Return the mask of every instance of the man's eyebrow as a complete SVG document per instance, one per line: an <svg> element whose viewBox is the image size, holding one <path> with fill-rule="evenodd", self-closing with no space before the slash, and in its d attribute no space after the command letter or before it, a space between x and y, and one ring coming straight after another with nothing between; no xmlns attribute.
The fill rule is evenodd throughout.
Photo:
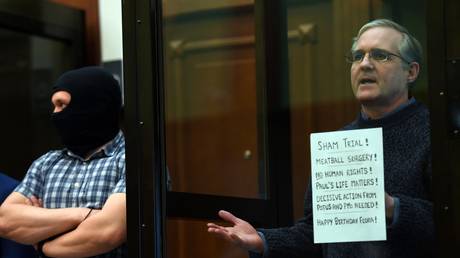
<svg viewBox="0 0 460 258"><path fill-rule="evenodd" d="M371 48L371 50L377 50L387 52L391 51L389 50L388 50L380 48Z"/></svg>
<svg viewBox="0 0 460 258"><path fill-rule="evenodd" d="M373 50L377 50L382 51L389 52L389 50L384 49L377 47L373 47L375 48L371 48L367 51L364 50L360 48L353 49L352 51L359 51L368 52Z"/></svg>

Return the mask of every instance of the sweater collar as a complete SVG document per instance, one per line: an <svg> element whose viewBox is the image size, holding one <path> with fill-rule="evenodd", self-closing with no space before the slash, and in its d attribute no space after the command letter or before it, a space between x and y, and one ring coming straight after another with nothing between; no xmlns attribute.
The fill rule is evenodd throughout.
<svg viewBox="0 0 460 258"><path fill-rule="evenodd" d="M377 119L370 119L366 116L364 116L362 111L358 116L358 124L363 127L386 127L391 125L400 123L402 121L406 120L417 112L418 109L422 104L412 97L410 100L401 105L397 108L391 112L390 112L381 118Z"/></svg>
<svg viewBox="0 0 460 258"><path fill-rule="evenodd" d="M416 101L414 97L411 97L409 100L403 103L397 107L397 108L390 112L387 113L382 117L378 119L382 119L398 112L408 106L415 103ZM360 114L362 119L365 120L373 120L369 117L368 117L366 113L361 110Z"/></svg>

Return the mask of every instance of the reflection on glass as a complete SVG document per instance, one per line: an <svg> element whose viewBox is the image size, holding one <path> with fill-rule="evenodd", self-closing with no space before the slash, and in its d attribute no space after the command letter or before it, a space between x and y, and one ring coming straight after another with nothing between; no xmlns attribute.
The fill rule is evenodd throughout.
<svg viewBox="0 0 460 258"><path fill-rule="evenodd" d="M248 257L248 253L240 249L219 238L213 234L209 234L206 229L207 229L206 223L211 222L211 221L190 220L176 219L168 219L167 224L167 258L198 258L196 257L204 258L244 258Z"/></svg>
<svg viewBox="0 0 460 258"><path fill-rule="evenodd" d="M351 122L356 117L359 107L352 93L350 81L350 66L345 61L344 56L350 51L351 41L361 26L371 19L382 18L389 18L405 26L421 42L423 49L426 49L426 28L423 22L425 18L425 1L417 1L413 0L405 1L345 1L323 0L318 1L300 0L288 0L288 34L290 97L292 147L293 198L295 219L303 216L304 193L309 181L310 171L309 134L313 132L329 131L336 130ZM427 85L426 65L422 63L423 67L412 93L417 99L426 103Z"/></svg>
<svg viewBox="0 0 460 258"><path fill-rule="evenodd" d="M164 1L165 14L164 23L166 110L166 137L167 163L171 179L172 191L252 198L265 198L265 177L263 166L263 155L259 152L263 143L259 141L260 137L258 118L258 97L256 91L255 69L254 20L252 1Z"/></svg>
<svg viewBox="0 0 460 258"><path fill-rule="evenodd" d="M53 147L57 147L59 141L53 132L53 128L49 120L49 115L51 111L50 97L52 86L56 78L64 71L68 69L76 62L72 57L71 47L62 42L42 37L29 35L0 28L0 86L0 115L2 122L0 130L2 146L0 153L0 170L19 178L26 172L31 160L36 159L38 154L43 153Z"/></svg>

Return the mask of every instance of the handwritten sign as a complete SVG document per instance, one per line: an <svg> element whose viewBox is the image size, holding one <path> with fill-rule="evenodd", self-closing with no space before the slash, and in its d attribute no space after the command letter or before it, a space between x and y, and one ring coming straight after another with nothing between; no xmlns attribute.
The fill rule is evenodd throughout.
<svg viewBox="0 0 460 258"><path fill-rule="evenodd" d="M371 129L365 129L311 134L311 165L312 171L311 175L314 235L314 243L321 243L367 241L386 240L385 205L382 131L380 127Z"/></svg>

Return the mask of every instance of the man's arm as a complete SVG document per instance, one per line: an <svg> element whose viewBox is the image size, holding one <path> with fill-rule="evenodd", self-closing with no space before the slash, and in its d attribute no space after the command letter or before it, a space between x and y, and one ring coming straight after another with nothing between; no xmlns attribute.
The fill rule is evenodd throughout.
<svg viewBox="0 0 460 258"><path fill-rule="evenodd" d="M282 258L289 257L293 258L314 257L320 257L322 252L321 244L314 244L313 237L311 190L311 185L306 192L304 212L305 217L298 221L292 227L287 227L271 229L255 229L247 222L235 217L227 212L223 211L219 211L219 216L232 224L230 227L225 227L212 223L208 223L208 232L214 233L223 238L250 252L250 258Z"/></svg>
<svg viewBox="0 0 460 258"><path fill-rule="evenodd" d="M75 228L85 217L89 210L86 208L73 208L49 209L38 207L28 205L28 198L17 192L13 192L0 207L0 236L6 238L10 239L23 244L35 244L40 241Z"/></svg>
<svg viewBox="0 0 460 258"><path fill-rule="evenodd" d="M400 209L398 221L396 222L388 232L388 235L394 238L403 239L406 241L414 241L418 243L423 247L434 241L435 231L435 227L433 219L433 203L428 200L410 197L405 195L395 194L395 196L399 198L400 204Z"/></svg>
<svg viewBox="0 0 460 258"><path fill-rule="evenodd" d="M314 257L322 257L322 248L320 244L314 244L313 234L312 203L312 189L310 183L305 193L304 204L304 217L297 221L293 226L280 228L268 229L257 229L264 235L267 245L267 249L263 256L265 258L282 258L289 257L293 258ZM262 257L253 254L249 257Z"/></svg>
<svg viewBox="0 0 460 258"><path fill-rule="evenodd" d="M64 258L67 257L82 257L93 256L111 251L126 241L127 230L126 225L126 197L124 193L115 193L109 197L101 211L96 214L90 216L85 220L74 230L44 244L43 251L47 256Z"/></svg>

